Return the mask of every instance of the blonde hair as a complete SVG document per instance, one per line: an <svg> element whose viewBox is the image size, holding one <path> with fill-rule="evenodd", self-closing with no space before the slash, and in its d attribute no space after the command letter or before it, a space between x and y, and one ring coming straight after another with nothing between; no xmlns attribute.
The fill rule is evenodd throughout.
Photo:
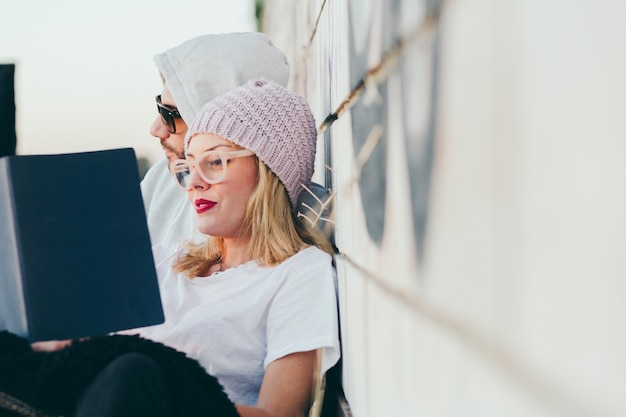
<svg viewBox="0 0 626 417"><path fill-rule="evenodd" d="M308 246L315 246L330 254L334 253L332 246L320 230L308 224L297 216L297 212L292 210L286 188L276 175L256 157L258 172L258 179L256 187L249 198L242 228L243 233L250 232L251 237L248 246L250 257L263 265L273 266L279 264ZM222 262L223 242L219 237L209 236L207 243L200 245L188 245L186 254L181 257L174 265L175 270L184 274L191 278L205 274L209 267Z"/></svg>

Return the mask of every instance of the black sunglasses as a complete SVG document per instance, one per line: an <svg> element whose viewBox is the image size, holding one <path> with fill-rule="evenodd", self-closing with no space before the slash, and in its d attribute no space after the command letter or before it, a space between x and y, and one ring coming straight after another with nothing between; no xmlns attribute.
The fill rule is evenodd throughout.
<svg viewBox="0 0 626 417"><path fill-rule="evenodd" d="M180 119L181 116L177 108L172 107L162 104L161 99L161 95L157 95L156 98L157 109L168 130L170 134L176 134L176 119Z"/></svg>

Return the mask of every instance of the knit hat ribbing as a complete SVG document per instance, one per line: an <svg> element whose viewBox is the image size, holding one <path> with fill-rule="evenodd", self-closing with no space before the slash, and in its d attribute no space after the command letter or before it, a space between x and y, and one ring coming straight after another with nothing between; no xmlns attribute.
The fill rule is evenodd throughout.
<svg viewBox="0 0 626 417"><path fill-rule="evenodd" d="M314 170L317 134L314 117L306 100L302 97L271 81L263 80L251 80L242 86L206 104L196 116L187 133L185 140L185 154L191 138L201 133L212 133L253 151L278 177L286 187L293 209L297 206L297 199L304 186L309 186Z"/></svg>

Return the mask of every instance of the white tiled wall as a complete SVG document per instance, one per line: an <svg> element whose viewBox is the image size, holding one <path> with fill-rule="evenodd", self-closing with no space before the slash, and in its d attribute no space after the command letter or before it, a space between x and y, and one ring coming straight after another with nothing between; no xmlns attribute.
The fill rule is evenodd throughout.
<svg viewBox="0 0 626 417"><path fill-rule="evenodd" d="M343 385L354 417L419 416L435 417L626 416L626 215L626 54L624 50L626 1L452 0L441 2L441 14L431 30L420 32L426 5L438 2L422 0L266 0L263 30L288 54L292 67L291 88L307 96L319 123L338 109L346 109L320 138L319 155L323 155L324 135L329 137L335 205L336 237L344 358ZM376 83L385 86L386 136L386 166L379 171L386 181L384 233L379 243L368 234L359 181L355 132L349 106L341 107L357 86L349 78L359 68L350 58L366 50L368 63L361 76L376 69L388 52L389 26L380 19L386 13L395 16L393 35L406 40L394 62L357 100L377 99ZM416 256L410 181L406 155L406 128L421 129L431 109L422 98L429 78L423 52L436 32L440 35L438 70L435 141L423 257ZM324 157L317 159L316 181L324 182Z"/></svg>

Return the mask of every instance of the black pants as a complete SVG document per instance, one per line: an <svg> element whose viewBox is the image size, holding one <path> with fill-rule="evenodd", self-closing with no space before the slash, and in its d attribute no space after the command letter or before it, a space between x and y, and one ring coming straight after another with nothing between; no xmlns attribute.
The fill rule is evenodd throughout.
<svg viewBox="0 0 626 417"><path fill-rule="evenodd" d="M158 364L150 358L144 355L136 353L128 353L118 357L102 370L84 391L79 400L77 406L76 417L139 417L143 416L162 417L172 416L170 391L163 372Z"/></svg>

